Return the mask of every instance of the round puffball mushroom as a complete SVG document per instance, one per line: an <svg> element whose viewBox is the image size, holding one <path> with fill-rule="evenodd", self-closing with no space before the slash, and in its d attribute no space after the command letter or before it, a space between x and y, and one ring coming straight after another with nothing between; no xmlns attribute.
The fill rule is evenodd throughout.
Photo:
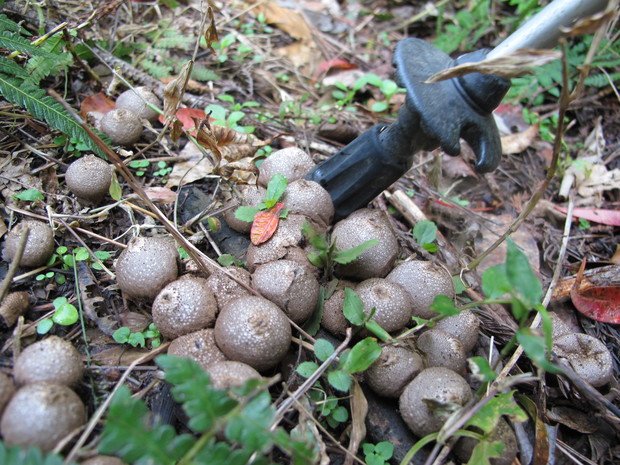
<svg viewBox="0 0 620 465"><path fill-rule="evenodd" d="M462 344L454 335L442 330L433 328L420 335L417 341L417 346L425 355L427 367L445 367L450 369L457 373L461 374L465 372L466 364L466 354Z"/></svg>
<svg viewBox="0 0 620 465"><path fill-rule="evenodd" d="M336 251L344 251L360 245L370 240L376 239L379 243L367 249L354 260L346 264L337 264L335 268L335 274L339 277L366 279L373 277L385 277L392 267L400 251L398 241L391 225L385 213L379 210L362 209L356 211L336 224L332 232L332 237L335 241Z"/></svg>
<svg viewBox="0 0 620 465"><path fill-rule="evenodd" d="M264 160L260 167L258 184L266 188L273 175L278 174L282 174L291 183L298 179L303 179L315 165L311 158L307 153L300 149L295 147L289 147L272 153L269 157Z"/></svg>
<svg viewBox="0 0 620 465"><path fill-rule="evenodd" d="M356 288L356 292L360 298L364 305L364 312L368 317L374 307L375 312L372 318L384 329L389 332L397 331L403 328L411 322L412 308L412 304L409 295L403 287L395 283L382 278L370 278L358 284Z"/></svg>
<svg viewBox="0 0 620 465"><path fill-rule="evenodd" d="M0 417L1 417L5 407L15 393L15 387L12 379L8 376L1 372L0 373Z"/></svg>
<svg viewBox="0 0 620 465"><path fill-rule="evenodd" d="M128 246L120 255L116 263L116 278L119 288L124 292L134 297L152 299L169 283L175 280L178 275L177 259L178 253L173 242L162 238L146 237L136 237L129 242Z"/></svg>
<svg viewBox="0 0 620 465"><path fill-rule="evenodd" d="M318 301L320 288L319 283L309 269L290 260L278 260L258 266L252 276L252 287L265 297L277 305L296 323L300 324L307 320L312 314Z"/></svg>
<svg viewBox="0 0 620 465"><path fill-rule="evenodd" d="M409 293L412 299L413 305L413 315L425 319L430 319L438 314L429 308L436 296L441 295L446 295L451 298L455 298L455 293L454 284L450 275L445 269L434 264L428 261L412 260L408 260L399 264L387 275L386 279L397 283L404 287Z"/></svg>
<svg viewBox="0 0 620 465"><path fill-rule="evenodd" d="M331 333L336 336L344 336L346 332L346 328L351 325L344 315L343 311L345 291L344 289L336 289L330 297L324 301L321 326ZM347 286L352 288L354 286Z"/></svg>
<svg viewBox="0 0 620 465"><path fill-rule="evenodd" d="M448 409L431 409L426 401L432 401L444 406L462 406L472 398L471 390L465 379L450 369L442 367L432 367L421 371L406 387L399 399L399 408L401 415L406 423L415 435L421 438L429 434L439 431L450 414Z"/></svg>
<svg viewBox="0 0 620 465"><path fill-rule="evenodd" d="M368 369L364 374L366 383L378 394L385 397L397 398L401 395L408 383L424 369L424 364L422 358L416 353L405 347L387 345L382 347L382 352L380 356Z"/></svg>
<svg viewBox="0 0 620 465"><path fill-rule="evenodd" d="M267 370L278 364L286 354L290 345L292 334L290 324L285 314L277 305L262 297L248 296L233 300L222 309L217 319L215 327L215 339L218 346L229 359L246 363L260 372Z"/></svg>
<svg viewBox="0 0 620 465"><path fill-rule="evenodd" d="M321 229L327 228L332 222L334 215L334 206L330 195L321 185L313 181L303 179L299 179L288 184L281 201L291 213L304 215Z"/></svg>
<svg viewBox="0 0 620 465"><path fill-rule="evenodd" d="M22 233L27 226L29 231L22 257L20 261L20 266L29 267L36 267L44 265L52 254L54 250L54 241L52 229L45 223L39 221L29 220L21 220L8 234L5 242L4 257L8 262L12 261L17 251Z"/></svg>
<svg viewBox="0 0 620 465"><path fill-rule="evenodd" d="M48 383L70 386L74 386L81 380L83 373L83 366L81 356L72 344L57 336L50 336L45 339L35 342L24 349L17 358L14 365L14 375L17 385L23 385L37 383Z"/></svg>
<svg viewBox="0 0 620 465"><path fill-rule="evenodd" d="M308 221L306 217L302 215L290 214L284 219L280 220L278 227L271 239L259 245L249 244L246 255L248 269L253 272L259 265L280 259L287 255L289 249L293 247L299 247L304 241L304 237L301 231L303 224Z"/></svg>
<svg viewBox="0 0 620 465"><path fill-rule="evenodd" d="M161 109L161 103L155 94L149 89L143 86L133 88L129 89L120 94L116 100L116 109L126 109L130 110L139 117L147 120L153 124L158 119L159 113L148 105L149 104Z"/></svg>
<svg viewBox="0 0 620 465"><path fill-rule="evenodd" d="M222 361L227 360L226 356L222 352L216 344L214 329L210 328L181 336L171 342L167 352L170 355L182 358L187 358L193 360L206 370L211 364Z"/></svg>
<svg viewBox="0 0 620 465"><path fill-rule="evenodd" d="M235 387L241 386L251 379L262 379L262 376L252 367L244 363L236 361L221 361L210 365L206 370L210 377L214 387L218 389L225 390Z"/></svg>
<svg viewBox="0 0 620 465"><path fill-rule="evenodd" d="M85 461L81 462L81 465L125 465L125 463L117 457L101 455L97 455Z"/></svg>
<svg viewBox="0 0 620 465"><path fill-rule="evenodd" d="M66 386L43 383L26 385L17 391L5 409L0 424L0 430L5 442L10 445L31 446L38 447L45 452L52 450L58 442L74 430L84 424L86 420L86 414L84 405L76 393Z"/></svg>
<svg viewBox="0 0 620 465"><path fill-rule="evenodd" d="M613 374L613 365L612 356L608 348L599 340L589 335L581 333L572 333L559 337L553 344L553 350L559 358L565 359L568 363L579 376L595 387L599 387L606 384L610 381Z"/></svg>
<svg viewBox="0 0 620 465"><path fill-rule="evenodd" d="M471 351L475 346L478 340L480 320L471 310L467 309L456 315L446 317L439 320L433 328L445 331L453 335L461 342L466 353Z"/></svg>
<svg viewBox="0 0 620 465"><path fill-rule="evenodd" d="M244 287L221 270L216 270L208 277L207 282L216 299L219 308L223 308L227 303L239 297L250 295L249 287L251 287L251 276L249 272L243 268L235 266L226 266L224 270L237 278L241 282L247 285L248 288Z"/></svg>
<svg viewBox="0 0 620 465"><path fill-rule="evenodd" d="M204 278L187 276L174 281L165 286L153 301L152 310L153 321L163 336L171 339L202 329L213 326L217 311L217 305L215 297Z"/></svg>
<svg viewBox="0 0 620 465"><path fill-rule="evenodd" d="M112 176L112 170L110 165L102 159L94 155L85 155L72 163L66 171L65 180L68 188L79 198L90 202L97 203L101 201L108 192L111 184Z"/></svg>
<svg viewBox="0 0 620 465"><path fill-rule="evenodd" d="M261 203L266 195L266 189L262 187L253 185L242 185L237 187L242 198L234 197L226 203L223 215L224 220L228 225L232 229L243 234L250 234L252 223L238 219L235 215L236 210L241 206L247 206L256 208L259 203Z"/></svg>
<svg viewBox="0 0 620 465"><path fill-rule="evenodd" d="M142 134L143 126L139 118L133 111L126 109L116 109L108 112L103 116L100 122L100 130L104 133L111 139L114 144L124 146L133 144L139 140Z"/></svg>
<svg viewBox="0 0 620 465"><path fill-rule="evenodd" d="M555 341L560 337L573 332L568 323L563 320L557 313L553 312L549 312L549 316L551 320L552 324L552 340Z"/></svg>

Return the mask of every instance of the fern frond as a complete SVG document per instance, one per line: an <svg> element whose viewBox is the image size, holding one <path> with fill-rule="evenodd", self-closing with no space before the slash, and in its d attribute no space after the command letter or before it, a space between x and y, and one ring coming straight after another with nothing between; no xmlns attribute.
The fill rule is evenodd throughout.
<svg viewBox="0 0 620 465"><path fill-rule="evenodd" d="M51 453L47 454L43 454L40 449L33 447L26 448L19 446L14 446L8 447L0 440L0 463L4 465L63 465L63 459L61 456ZM75 465L72 461L69 465Z"/></svg>
<svg viewBox="0 0 620 465"><path fill-rule="evenodd" d="M46 95L44 90L38 88L33 86L26 81L22 80L0 73L0 94L7 100L24 108L34 117L43 120L50 126L87 145L89 149L101 156L106 157L103 153L90 138L87 133L72 117L65 109L52 98Z"/></svg>
<svg viewBox="0 0 620 465"><path fill-rule="evenodd" d="M29 79L34 85L38 86L39 82L46 77L52 75L56 75L67 68L72 63L72 58L70 54L58 54L53 61L45 57L36 56L30 59L26 65L26 69L29 75Z"/></svg>
<svg viewBox="0 0 620 465"><path fill-rule="evenodd" d="M620 72L616 73L610 73L607 75L603 74L605 73L595 74L587 77L584 81L585 85L600 88L610 85L610 81L613 82L617 82L620 78Z"/></svg>
<svg viewBox="0 0 620 465"><path fill-rule="evenodd" d="M23 52L33 56L43 56L49 58L54 58L55 54L47 52L40 47L31 44L28 40L13 32L9 31L0 32L0 47L13 51Z"/></svg>
<svg viewBox="0 0 620 465"><path fill-rule="evenodd" d="M10 19L4 14L0 14L0 31L5 32L3 31L20 32L24 35L31 35L30 33L22 28L16 23Z"/></svg>
<svg viewBox="0 0 620 465"><path fill-rule="evenodd" d="M16 63L0 55L0 69L6 73L26 80L29 76L25 69Z"/></svg>

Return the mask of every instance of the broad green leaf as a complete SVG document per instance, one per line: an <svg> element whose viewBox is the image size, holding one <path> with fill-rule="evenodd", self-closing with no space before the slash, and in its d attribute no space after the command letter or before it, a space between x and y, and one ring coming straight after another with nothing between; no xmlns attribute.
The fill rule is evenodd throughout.
<svg viewBox="0 0 620 465"><path fill-rule="evenodd" d="M220 265L225 266L229 266L234 265L235 261L234 257L232 255L228 254L221 254L223 255L219 256L217 260Z"/></svg>
<svg viewBox="0 0 620 465"><path fill-rule="evenodd" d="M95 251L94 254L96 256L102 261L104 261L110 258L111 258L111 253L107 251Z"/></svg>
<svg viewBox="0 0 620 465"><path fill-rule="evenodd" d="M538 304L533 308L540 313L542 322L541 328L542 328L545 341L547 348L551 348L553 342L552 338L553 330L553 324L548 312L546 308L542 304Z"/></svg>
<svg viewBox="0 0 620 465"><path fill-rule="evenodd" d="M116 174L116 171L113 171L112 176L111 185L110 183L109 193L112 199L116 201L119 201L122 197L122 189L118 180L118 178Z"/></svg>
<svg viewBox="0 0 620 465"><path fill-rule="evenodd" d="M176 249L177 250L179 254L179 258L182 260L190 258L190 256L186 250L184 248L180 247Z"/></svg>
<svg viewBox="0 0 620 465"><path fill-rule="evenodd" d="M77 322L79 317L78 311L73 304L65 303L56 308L54 315L52 317L53 322L65 326L69 326Z"/></svg>
<svg viewBox="0 0 620 465"><path fill-rule="evenodd" d="M351 374L364 371L381 355L381 348L377 343L376 339L368 337L359 342L351 349L345 362L341 367L342 370Z"/></svg>
<svg viewBox="0 0 620 465"><path fill-rule="evenodd" d="M253 222L255 216L260 210L256 208L247 206L242 206L237 208L235 212L235 218L236 218L242 221L249 222Z"/></svg>
<svg viewBox="0 0 620 465"><path fill-rule="evenodd" d="M497 299L502 297L511 291L511 286L506 275L506 268L504 263L499 265L496 265L489 268L485 271L482 277L482 289L485 295L489 299Z"/></svg>
<svg viewBox="0 0 620 465"><path fill-rule="evenodd" d="M347 373L341 370L335 370L328 373L328 381L331 386L340 391L344 392L348 392L351 386L352 382L351 376Z"/></svg>
<svg viewBox="0 0 620 465"><path fill-rule="evenodd" d="M135 332L130 334L127 341L130 345L134 347L139 347L137 346L144 348L146 344L146 341L144 336L143 333L139 332Z"/></svg>
<svg viewBox="0 0 620 465"><path fill-rule="evenodd" d="M386 111L389 107L388 103L383 101L377 101L373 103L371 107L371 111L376 112L382 112Z"/></svg>
<svg viewBox="0 0 620 465"><path fill-rule="evenodd" d="M379 325L376 321L371 319L364 323L365 328L373 334L379 339L384 342L388 341L391 337L389 333Z"/></svg>
<svg viewBox="0 0 620 465"><path fill-rule="evenodd" d="M422 220L417 223L414 227L412 231L413 236L420 245L429 244L435 241L437 234L437 227L433 221L427 220Z"/></svg>
<svg viewBox="0 0 620 465"><path fill-rule="evenodd" d="M314 353L318 360L323 362L330 356L334 353L335 349L332 343L324 339L317 339L314 345Z"/></svg>
<svg viewBox="0 0 620 465"><path fill-rule="evenodd" d="M40 191L36 189L28 189L15 194L13 194L13 198L25 201L29 201L31 202L44 199L44 197Z"/></svg>
<svg viewBox="0 0 620 465"><path fill-rule="evenodd" d="M537 366L546 371L552 373L559 373L560 371L556 366L549 362L547 355L547 349L544 337L536 334L529 328L520 328L516 334L518 343L522 346L525 353Z"/></svg>
<svg viewBox="0 0 620 465"><path fill-rule="evenodd" d="M79 261L83 261L88 260L90 256L87 250L83 247L77 247L74 252L75 256L75 260Z"/></svg>
<svg viewBox="0 0 620 465"><path fill-rule="evenodd" d="M434 253L438 251L439 249L438 245L434 243L426 243L421 246L430 253Z"/></svg>
<svg viewBox="0 0 620 465"><path fill-rule="evenodd" d="M346 408L342 406L339 406L333 410L331 414L332 418L338 422L341 423L347 421L349 418L349 412Z"/></svg>
<svg viewBox="0 0 620 465"><path fill-rule="evenodd" d="M364 306L360 298L353 290L349 288L345 288L345 293L343 307L343 313L349 322L356 326L359 326L363 324L366 318L363 310Z"/></svg>
<svg viewBox="0 0 620 465"><path fill-rule="evenodd" d="M432 303L429 308L433 311L445 317L457 315L461 312L456 306L452 298L445 295L437 295L434 299Z"/></svg>
<svg viewBox="0 0 620 465"><path fill-rule="evenodd" d="M43 334L47 334L51 329L52 328L54 323L51 318L46 318L42 320L37 324L37 333L43 335Z"/></svg>
<svg viewBox="0 0 620 465"><path fill-rule="evenodd" d="M481 440L473 449L468 465L490 465L490 458L495 457L500 457L505 447L505 445L498 441Z"/></svg>
<svg viewBox="0 0 620 465"><path fill-rule="evenodd" d="M306 378L308 378L320 367L314 362L310 361L306 361L298 365L296 369L297 373Z"/></svg>
<svg viewBox="0 0 620 465"><path fill-rule="evenodd" d="M324 267L326 262L324 253L319 253L311 252L309 253L308 253L307 257L311 264L317 267L318 268L322 268Z"/></svg>
<svg viewBox="0 0 620 465"><path fill-rule="evenodd" d="M375 447L375 453L379 455L385 459L385 460L389 460L393 455L394 449L394 445L391 443L386 441L382 441L382 442L377 443Z"/></svg>
<svg viewBox="0 0 620 465"><path fill-rule="evenodd" d="M115 331L112 335L113 339L118 343L126 343L128 340L131 330L127 327L121 327Z"/></svg>
<svg viewBox="0 0 620 465"><path fill-rule="evenodd" d="M324 310L325 294L325 290L322 286L319 290L319 297L317 300L315 308L310 318L303 324L303 328L306 332L312 336L315 336L318 332L320 330L322 318Z"/></svg>
<svg viewBox="0 0 620 465"><path fill-rule="evenodd" d="M489 363L487 359L483 357L475 356L468 359L471 371L474 376L476 376L484 382L488 382L493 381L497 377L497 373L493 370Z"/></svg>
<svg viewBox="0 0 620 465"><path fill-rule="evenodd" d="M514 288L526 306L532 307L541 301L542 295L542 287L540 282L532 270L527 257L523 254L512 240L508 239L507 242L506 268L506 274L510 283Z"/></svg>
<svg viewBox="0 0 620 465"><path fill-rule="evenodd" d="M486 402L466 424L468 426L473 426L478 428L486 434L492 433L495 429L501 417L505 415L509 417L512 421L522 422L527 420L527 415L516 403L513 397L515 391L511 391L506 393L500 393Z"/></svg>
<svg viewBox="0 0 620 465"><path fill-rule="evenodd" d="M265 197L265 201L273 201L273 205L274 204L279 201L285 190L287 186L288 182L287 178L278 173L273 175L267 186L267 191Z"/></svg>
<svg viewBox="0 0 620 465"><path fill-rule="evenodd" d="M346 264L351 262L359 257L365 250L378 244L378 239L372 239L359 245L343 251L336 251L333 257L333 261L340 264Z"/></svg>

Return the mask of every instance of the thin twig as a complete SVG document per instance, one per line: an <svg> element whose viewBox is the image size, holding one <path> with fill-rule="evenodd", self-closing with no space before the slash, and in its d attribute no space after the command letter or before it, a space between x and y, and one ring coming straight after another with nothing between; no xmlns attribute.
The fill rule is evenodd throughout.
<svg viewBox="0 0 620 465"><path fill-rule="evenodd" d="M6 275L3 280L0 284L0 303L9 292L13 277L17 270L21 261L30 230L31 229L27 226L22 229L22 230L16 251L12 261L10 265Z"/></svg>

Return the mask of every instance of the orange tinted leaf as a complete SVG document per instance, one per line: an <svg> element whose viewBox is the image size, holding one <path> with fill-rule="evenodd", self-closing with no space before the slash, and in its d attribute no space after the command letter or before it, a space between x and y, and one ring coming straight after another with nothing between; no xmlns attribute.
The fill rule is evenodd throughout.
<svg viewBox="0 0 620 465"><path fill-rule="evenodd" d="M620 324L620 287L616 286L594 286L579 290L585 267L585 258L581 266L577 277L571 291L571 299L578 311L589 318L602 322L614 324Z"/></svg>
<svg viewBox="0 0 620 465"><path fill-rule="evenodd" d="M182 122L184 129L189 132L192 136L196 136L196 125L194 119L198 119L201 120L206 118L206 114L203 110L199 109L187 108L179 108L175 114L178 120ZM163 115L159 115L159 121L163 124L165 124L165 119Z"/></svg>
<svg viewBox="0 0 620 465"><path fill-rule="evenodd" d="M278 203L268 210L261 211L256 214L253 221L250 233L251 242L255 245L261 244L267 241L272 237L276 230L279 222L279 214L284 206L282 203Z"/></svg>
<svg viewBox="0 0 620 465"><path fill-rule="evenodd" d="M86 118L87 112L95 112L106 113L111 110L115 109L115 102L106 96L103 92L99 92L99 93L89 96L84 99L81 104L79 113L82 118Z"/></svg>
<svg viewBox="0 0 620 465"><path fill-rule="evenodd" d="M215 51L211 45L219 40L218 33L216 27L212 8L210 6L208 9L208 13L210 24L204 34L205 40L208 47L213 54Z"/></svg>

